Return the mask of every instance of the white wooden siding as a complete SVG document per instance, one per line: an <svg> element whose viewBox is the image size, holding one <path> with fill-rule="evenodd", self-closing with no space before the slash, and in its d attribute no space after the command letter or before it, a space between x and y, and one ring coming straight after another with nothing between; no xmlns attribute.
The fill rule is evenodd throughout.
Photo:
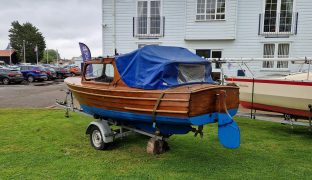
<svg viewBox="0 0 312 180"><path fill-rule="evenodd" d="M275 43L284 42L290 43L290 56L295 57L312 56L312 35L311 31L312 27L312 0L295 0L295 11L299 12L298 30L298 34L287 38L267 38L258 35L259 14L263 13L263 9L265 0L226 0L226 17L225 21L214 21L196 22L195 18L196 12L196 0L161 0L162 6L162 14L165 18L165 36L158 39L140 39L132 36L133 31L132 18L136 16L136 4L137 0L116 0L116 48L119 53L126 53L138 48L138 44L155 44L186 47L195 53L195 49L217 49L222 50L222 56L230 58L247 58L249 57L258 58L263 56L263 44L271 42ZM103 0L103 24L107 24L103 28L103 56L114 54L113 0ZM250 66L257 75L264 75L271 72L262 71L262 63L252 63ZM229 75L235 75L240 67L234 63L229 70L225 65L225 72ZM289 64L290 71L297 71L300 66Z"/></svg>
<svg viewBox="0 0 312 180"><path fill-rule="evenodd" d="M235 39L237 10L237 0L226 0L225 16L225 20L198 21L196 21L196 14L197 0L185 0L187 1L186 6L187 16L186 21L185 36L185 40L221 40L230 39L234 40Z"/></svg>

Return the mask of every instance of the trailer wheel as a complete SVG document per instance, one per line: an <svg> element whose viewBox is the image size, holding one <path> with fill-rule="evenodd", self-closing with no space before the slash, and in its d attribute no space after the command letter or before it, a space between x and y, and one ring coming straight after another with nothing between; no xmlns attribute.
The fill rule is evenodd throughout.
<svg viewBox="0 0 312 180"><path fill-rule="evenodd" d="M99 128L95 126L93 127L92 128L90 134L90 141L92 146L97 150L103 150L107 149L108 145L108 143L106 143L103 141L103 137Z"/></svg>

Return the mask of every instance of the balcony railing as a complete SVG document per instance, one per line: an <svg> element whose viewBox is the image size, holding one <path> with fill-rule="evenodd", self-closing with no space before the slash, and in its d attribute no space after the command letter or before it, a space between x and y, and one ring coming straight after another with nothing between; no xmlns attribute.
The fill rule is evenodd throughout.
<svg viewBox="0 0 312 180"><path fill-rule="evenodd" d="M298 24L298 12L290 14L288 14L282 13L284 14L276 14L276 16L271 16L263 14L259 14L259 24L258 35L262 35L268 37L288 37L291 35L295 35L297 34Z"/></svg>
<svg viewBox="0 0 312 180"><path fill-rule="evenodd" d="M154 17L133 17L133 35L134 37L143 38L156 38L163 37L164 35L165 21L165 17L160 16L156 16Z"/></svg>

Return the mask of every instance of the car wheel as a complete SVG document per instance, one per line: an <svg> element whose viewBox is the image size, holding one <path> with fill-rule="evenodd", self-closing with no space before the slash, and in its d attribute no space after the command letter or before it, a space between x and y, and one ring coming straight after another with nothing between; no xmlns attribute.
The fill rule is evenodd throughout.
<svg viewBox="0 0 312 180"><path fill-rule="evenodd" d="M28 82L32 83L33 81L34 83L34 77L32 76L28 76L27 78Z"/></svg>
<svg viewBox="0 0 312 180"><path fill-rule="evenodd" d="M9 83L9 79L8 78L4 78L2 81L4 85L8 85Z"/></svg>
<svg viewBox="0 0 312 180"><path fill-rule="evenodd" d="M95 127L92 127L90 135L90 141L92 146L97 150L103 150L107 149L108 145L108 143L106 143L103 141L103 137L98 127L94 126Z"/></svg>

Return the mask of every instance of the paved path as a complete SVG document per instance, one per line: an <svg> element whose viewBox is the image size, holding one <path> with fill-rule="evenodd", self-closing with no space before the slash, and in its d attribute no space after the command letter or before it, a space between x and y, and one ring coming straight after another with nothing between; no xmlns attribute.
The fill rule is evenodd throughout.
<svg viewBox="0 0 312 180"><path fill-rule="evenodd" d="M35 83L28 85L0 85L0 108L40 108L45 107L54 106L57 98L63 100L65 96L66 87L63 82L57 82L47 81L42 83Z"/></svg>

